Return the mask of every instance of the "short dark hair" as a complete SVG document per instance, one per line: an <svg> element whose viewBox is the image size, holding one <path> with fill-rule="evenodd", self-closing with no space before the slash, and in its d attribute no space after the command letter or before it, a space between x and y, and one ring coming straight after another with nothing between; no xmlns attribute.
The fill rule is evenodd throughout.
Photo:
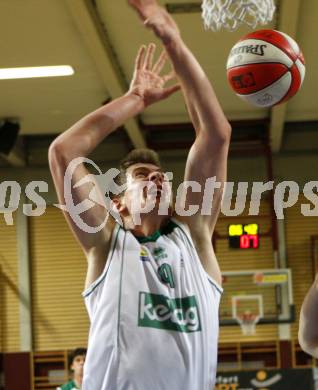
<svg viewBox="0 0 318 390"><path fill-rule="evenodd" d="M129 167L135 164L142 163L152 164L161 167L160 159L159 158L158 153L151 149L143 148L139 148L133 150L126 155L120 162L119 167L120 173L116 179L116 183L119 185L126 183L126 172Z"/></svg>
<svg viewBox="0 0 318 390"><path fill-rule="evenodd" d="M86 355L87 351L87 349L85 348L75 348L70 354L69 352L68 360L68 364L70 368L73 363L74 359L78 356L81 356Z"/></svg>

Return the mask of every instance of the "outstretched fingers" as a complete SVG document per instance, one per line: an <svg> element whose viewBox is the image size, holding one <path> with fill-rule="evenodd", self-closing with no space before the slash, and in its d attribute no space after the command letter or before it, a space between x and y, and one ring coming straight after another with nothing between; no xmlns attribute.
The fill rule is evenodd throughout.
<svg viewBox="0 0 318 390"><path fill-rule="evenodd" d="M159 57L152 70L154 73L159 74L163 68L166 62L167 58L167 53L164 51L162 51Z"/></svg>
<svg viewBox="0 0 318 390"><path fill-rule="evenodd" d="M146 47L147 46L143 45L139 48L135 62L135 69L138 70L142 69L144 64L144 59L145 55Z"/></svg>
<svg viewBox="0 0 318 390"><path fill-rule="evenodd" d="M156 48L156 46L154 43L150 43L148 46L145 57L144 62L144 69L149 70L151 70L153 62L154 53Z"/></svg>

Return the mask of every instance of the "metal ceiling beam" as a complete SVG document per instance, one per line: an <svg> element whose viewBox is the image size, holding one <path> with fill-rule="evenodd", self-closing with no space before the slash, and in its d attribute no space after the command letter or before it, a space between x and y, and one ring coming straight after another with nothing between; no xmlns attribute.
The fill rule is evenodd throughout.
<svg viewBox="0 0 318 390"><path fill-rule="evenodd" d="M114 57L111 45L91 0L66 0L66 3L77 27L81 34L94 61L105 86L112 97L120 96L126 93L126 83L122 75L119 70L118 65ZM125 128L134 147L138 148L142 147L146 147L146 142L140 130L136 119L131 119L125 123Z"/></svg>
<svg viewBox="0 0 318 390"><path fill-rule="evenodd" d="M281 0L279 7L279 19L277 29L288 34L293 38L295 38L297 32L299 11L301 0ZM283 137L284 125L286 117L288 103L281 104L283 105L276 106L271 109L270 132L271 144L271 148L273 153L279 152L281 148Z"/></svg>

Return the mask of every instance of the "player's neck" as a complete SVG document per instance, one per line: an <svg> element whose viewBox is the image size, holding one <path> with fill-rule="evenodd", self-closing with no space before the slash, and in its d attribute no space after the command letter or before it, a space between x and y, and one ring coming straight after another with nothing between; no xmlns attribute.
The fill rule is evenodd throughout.
<svg viewBox="0 0 318 390"><path fill-rule="evenodd" d="M169 218L169 216L163 215L152 215L146 214L148 215L141 216L141 224L132 226L131 227L130 229L135 236L144 237L150 236L160 229L160 228L166 224Z"/></svg>
<svg viewBox="0 0 318 390"><path fill-rule="evenodd" d="M82 384L83 376L79 374L76 375L74 374L73 380L75 384L78 388L81 388Z"/></svg>

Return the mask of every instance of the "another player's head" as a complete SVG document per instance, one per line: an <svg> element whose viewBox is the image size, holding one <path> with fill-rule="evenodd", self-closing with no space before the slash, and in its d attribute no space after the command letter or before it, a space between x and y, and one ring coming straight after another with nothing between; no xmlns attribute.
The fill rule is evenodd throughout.
<svg viewBox="0 0 318 390"><path fill-rule="evenodd" d="M74 376L82 376L83 374L83 368L86 356L87 349L85 348L76 348L69 356L69 367L71 371L72 371Z"/></svg>
<svg viewBox="0 0 318 390"><path fill-rule="evenodd" d="M120 174L118 178L118 184L122 185L125 184L126 188L125 192L120 195L116 200L118 209L123 216L135 214L145 209L146 204L154 205L151 211L156 211L161 203L169 206L171 197L170 186L162 169L158 154L154 151L150 149L135 149L128 154L120 163Z"/></svg>

